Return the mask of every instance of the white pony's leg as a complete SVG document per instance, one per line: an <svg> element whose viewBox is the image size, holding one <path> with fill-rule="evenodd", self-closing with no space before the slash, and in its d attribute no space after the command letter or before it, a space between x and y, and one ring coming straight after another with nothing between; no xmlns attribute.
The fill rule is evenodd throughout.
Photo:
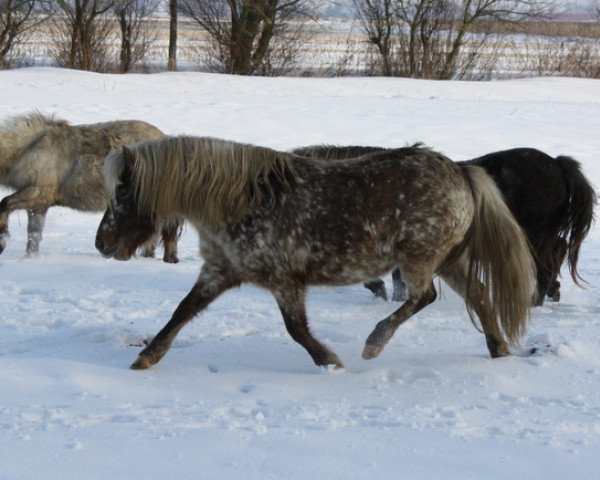
<svg viewBox="0 0 600 480"><path fill-rule="evenodd" d="M42 239L46 216L47 208L39 210L31 209L27 209L28 219L28 238L26 250L27 255L31 256L39 254L39 246Z"/></svg>
<svg viewBox="0 0 600 480"><path fill-rule="evenodd" d="M47 210L49 206L54 205L54 190L49 188L44 188L33 186L18 191L13 194L6 197L0 202L0 253L4 250L9 233L8 230L8 221L9 215L13 210L22 209L38 211Z"/></svg>

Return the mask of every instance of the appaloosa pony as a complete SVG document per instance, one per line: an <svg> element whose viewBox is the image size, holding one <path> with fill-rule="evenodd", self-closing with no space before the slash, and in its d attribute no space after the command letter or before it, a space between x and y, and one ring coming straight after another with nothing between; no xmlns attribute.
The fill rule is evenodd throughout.
<svg viewBox="0 0 600 480"><path fill-rule="evenodd" d="M525 237L509 211L492 179L478 166L459 166L441 154L425 148L402 148L337 162L299 157L286 152L210 138L182 136L164 138L114 150L106 159L105 176L111 201L97 230L96 247L105 256L127 261L138 245L155 232L155 217L183 216L198 230L204 263L198 280L174 312L172 318L139 355L132 368L149 368L163 357L181 328L223 292L248 281L268 289L275 297L290 336L307 350L316 365L343 367L340 358L310 334L305 309L305 294L308 286L350 284L400 268L409 293L407 302L378 324L367 339L363 352L364 359L377 357L401 323L436 299L432 278L436 272L464 297L469 311L477 314L492 358L509 354L509 343L516 344L525 329L534 283L534 268Z"/></svg>
<svg viewBox="0 0 600 480"><path fill-rule="evenodd" d="M535 303L541 305L546 296L557 302L560 297L560 284L557 279L562 263L566 258L571 276L577 285L581 279L576 268L581 246L589 231L594 220L595 190L583 174L579 163L566 155L554 158L539 150L531 148L516 148L491 153L471 160L456 163L482 166L492 177L503 195L506 203L525 232L532 247L537 272L538 292ZM321 145L294 149L293 153L304 156L333 159L345 159L384 150L378 147ZM393 289L392 300L399 301L404 300L406 291L399 270L392 271ZM387 298L384 282L380 278L364 283L377 297Z"/></svg>
<svg viewBox="0 0 600 480"><path fill-rule="evenodd" d="M161 137L163 133L157 128L145 122L132 120L80 125L72 125L65 121L36 112L8 118L0 126L0 184L17 191L0 201L0 254L4 250L8 236L8 216L15 209L26 209L28 216L28 238L26 250L28 255L38 254L47 211L51 206L64 206L83 211L104 211L107 204L107 195L103 177L103 160L113 147ZM164 261L173 263L177 261L177 240L180 224L174 220L163 223ZM147 256L153 255L154 246L150 244L145 252Z"/></svg>

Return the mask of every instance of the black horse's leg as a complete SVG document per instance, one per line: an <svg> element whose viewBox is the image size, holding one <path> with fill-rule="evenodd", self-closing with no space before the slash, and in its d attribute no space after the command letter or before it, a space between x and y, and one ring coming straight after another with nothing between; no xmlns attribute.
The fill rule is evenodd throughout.
<svg viewBox="0 0 600 480"><path fill-rule="evenodd" d="M543 305L545 297L548 293L551 284L552 276L545 266L540 263L536 258L535 261L537 281L537 297L534 303L535 306L539 306Z"/></svg>
<svg viewBox="0 0 600 480"><path fill-rule="evenodd" d="M209 264L205 263L202 268L201 273L196 283L188 294L177 307L170 320L139 355L135 362L130 367L134 369L146 369L157 363L166 353L175 337L184 325L203 309L205 308L224 291L240 284L239 280L229 272Z"/></svg>
<svg viewBox="0 0 600 480"><path fill-rule="evenodd" d="M560 289L561 285L559 281L558 281L555 276L554 280L551 281L550 286L547 292L547 296L555 302L559 302L560 300Z"/></svg>
<svg viewBox="0 0 600 480"><path fill-rule="evenodd" d="M546 296L557 302L560 300L560 284L557 280L560 273L560 268L566 257L568 252L568 244L564 238L557 237L552 239L536 249L534 258L535 262L538 286L538 297L535 304L537 306L542 305Z"/></svg>
<svg viewBox="0 0 600 480"><path fill-rule="evenodd" d="M365 359L371 359L377 357L400 325L413 315L434 301L437 295L430 275L424 275L422 274L414 278L407 277L409 295L407 301L393 313L378 323L367 339L361 356Z"/></svg>
<svg viewBox="0 0 600 480"><path fill-rule="evenodd" d="M43 231L45 223L46 215L48 208L43 208L39 209L27 209L28 219L28 237L26 250L27 256L33 256L39 254L39 246L42 239Z"/></svg>
<svg viewBox="0 0 600 480"><path fill-rule="evenodd" d="M363 284L365 288L369 289L374 295L376 297L381 298L387 302L387 293L384 281L381 279L374 279L368 281Z"/></svg>
<svg viewBox="0 0 600 480"><path fill-rule="evenodd" d="M406 301L407 297L407 293L406 286L402 278L401 272L399 268L395 268L392 272L393 290L392 301Z"/></svg>
<svg viewBox="0 0 600 480"><path fill-rule="evenodd" d="M161 231L162 238L164 249L163 261L167 263L178 263L179 260L177 254L177 244L180 228L180 221L175 222L167 222L163 227Z"/></svg>
<svg viewBox="0 0 600 480"><path fill-rule="evenodd" d="M560 268L566 257L568 252L568 246L567 242L564 238L560 238L556 243L554 249L554 266L547 291L545 294L555 302L560 302L560 289L561 285L558 279L560 272Z"/></svg>
<svg viewBox="0 0 600 480"><path fill-rule="evenodd" d="M343 364L336 354L332 352L313 337L309 329L305 309L305 293L304 286L295 285L285 289L280 285L277 289L272 291L282 314L286 328L292 338L306 349L316 365L321 366L333 365L337 368L343 368Z"/></svg>

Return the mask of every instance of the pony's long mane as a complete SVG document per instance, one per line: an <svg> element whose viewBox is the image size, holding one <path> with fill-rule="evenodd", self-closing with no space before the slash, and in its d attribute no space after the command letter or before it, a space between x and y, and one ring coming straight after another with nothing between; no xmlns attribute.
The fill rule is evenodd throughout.
<svg viewBox="0 0 600 480"><path fill-rule="evenodd" d="M225 220L238 219L249 209L274 200L280 189L289 190L293 184L302 180L293 165L294 155L265 148L206 137L176 136L139 143L130 147L135 159L131 173L140 212L153 217L171 218L176 215L184 215L193 223L201 223L215 228ZM114 192L115 183L124 167L125 158L122 153L109 155L105 164L105 175L109 192Z"/></svg>

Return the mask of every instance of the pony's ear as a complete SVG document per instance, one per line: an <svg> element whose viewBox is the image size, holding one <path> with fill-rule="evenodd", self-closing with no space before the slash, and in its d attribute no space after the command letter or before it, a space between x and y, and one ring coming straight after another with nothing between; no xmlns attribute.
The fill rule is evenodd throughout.
<svg viewBox="0 0 600 480"><path fill-rule="evenodd" d="M126 146L122 146L123 153L123 157L126 165L131 169L134 166L135 162L135 156L131 150Z"/></svg>

